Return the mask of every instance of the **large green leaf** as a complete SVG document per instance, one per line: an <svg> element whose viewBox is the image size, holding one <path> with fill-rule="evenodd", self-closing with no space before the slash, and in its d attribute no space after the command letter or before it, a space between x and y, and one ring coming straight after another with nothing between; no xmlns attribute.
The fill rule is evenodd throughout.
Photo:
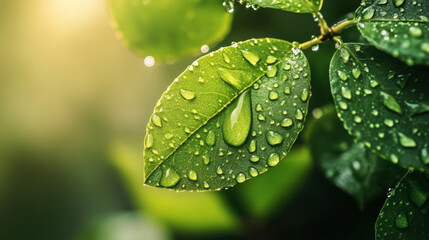
<svg viewBox="0 0 429 240"><path fill-rule="evenodd" d="M251 180L242 185L238 186L233 190L237 191L239 204L243 206L247 214L256 219L263 220L268 218L280 208L284 207L295 195L304 183L307 176L312 168L312 159L308 147L294 147L285 158L277 167L271 170L269 174L265 174L257 178Z"/></svg>
<svg viewBox="0 0 429 240"><path fill-rule="evenodd" d="M196 193L182 192L176 192L155 188L148 186L142 186L141 182L142 178L141 171L143 164L141 160L141 153L139 144L135 146L121 142L117 142L110 146L112 163L120 174L126 187L130 194L131 199L138 209L144 213L154 217L159 221L178 232L189 233L218 233L235 231L239 224L238 218L226 201L218 193L212 192Z"/></svg>
<svg viewBox="0 0 429 240"><path fill-rule="evenodd" d="M224 9L222 5L222 0L107 0L109 5L110 12L113 18L113 25L118 30L118 35L128 47L141 56L152 56L158 60L174 60L194 54L199 53L202 45L212 45L223 39L229 31L233 14L228 14Z"/></svg>
<svg viewBox="0 0 429 240"><path fill-rule="evenodd" d="M260 7L269 8L280 9L286 11L298 13L316 13L321 9L323 2L323 0L240 0L241 3L246 3L251 5Z"/></svg>
<svg viewBox="0 0 429 240"><path fill-rule="evenodd" d="M356 11L356 16L359 20L358 27L363 36L372 44L381 49L406 62L410 65L417 64L429 64L429 1L425 0L364 0L361 7Z"/></svg>
<svg viewBox="0 0 429 240"><path fill-rule="evenodd" d="M410 67L371 46L362 44L343 44L334 55L330 68L330 80L332 93L335 101L337 111L345 126L351 135L355 136L358 141L363 143L373 151L384 158L407 168L425 170L429 170L429 130L429 97L427 93L429 72L427 67Z"/></svg>
<svg viewBox="0 0 429 240"><path fill-rule="evenodd" d="M396 188L388 193L388 197L380 213L376 223L376 240L394 240L429 239L429 176L416 172L409 172L404 177L397 185Z"/></svg>
<svg viewBox="0 0 429 240"><path fill-rule="evenodd" d="M353 197L362 209L368 202L382 195L388 187L394 184L406 173L405 170L393 164L378 157L367 149L361 144L355 143L350 135L343 129L341 121L337 118L334 107L328 106L318 110L323 115L318 119L313 121L309 128L310 133L308 138L310 142L311 150L314 159L326 177L338 187Z"/></svg>
<svg viewBox="0 0 429 240"><path fill-rule="evenodd" d="M214 190L235 185L266 171L270 167L275 166L287 153L302 129L308 106L310 77L309 65L303 53L288 42L269 38L249 40L221 49L199 59L175 80L158 102L147 128L144 153L145 167L145 183L153 186L168 187L178 190Z"/></svg>

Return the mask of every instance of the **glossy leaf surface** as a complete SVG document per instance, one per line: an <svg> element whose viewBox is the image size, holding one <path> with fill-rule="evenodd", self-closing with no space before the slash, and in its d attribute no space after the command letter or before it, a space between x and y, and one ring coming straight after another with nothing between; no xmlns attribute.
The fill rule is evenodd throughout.
<svg viewBox="0 0 429 240"><path fill-rule="evenodd" d="M222 40L229 31L232 19L232 14L227 13L222 6L222 0L115 0L108 0L109 7L115 29L118 31L118 35L125 44L133 51L139 55L144 56L152 56L157 60L173 60L199 53L203 45L212 45Z"/></svg>
<svg viewBox="0 0 429 240"><path fill-rule="evenodd" d="M297 13L316 13L321 9L323 2L323 0L241 0L241 2L243 2L259 7L279 9L286 11Z"/></svg>
<svg viewBox="0 0 429 240"><path fill-rule="evenodd" d="M429 96L427 92L429 85L429 70L425 67L410 67L371 46L362 44L343 44L334 55L330 68L330 76L331 88L337 111L343 122L345 127L358 141L363 143L375 153L401 166L412 169L429 170L428 144L429 140Z"/></svg>
<svg viewBox="0 0 429 240"><path fill-rule="evenodd" d="M376 223L376 240L397 240L420 239L429 239L429 176L416 172L410 172L397 184L396 188L392 190L388 193L388 197L380 213Z"/></svg>
<svg viewBox="0 0 429 240"><path fill-rule="evenodd" d="M147 135L145 139L144 159L145 163L144 171L145 183L154 186L173 188L177 190L215 190L235 185L266 171L270 167L276 166L289 150L302 129L308 106L310 75L307 59L299 49L295 49L290 42L273 39L255 39L238 43L209 54L196 61L174 81L158 102L147 128Z"/></svg>
<svg viewBox="0 0 429 240"><path fill-rule="evenodd" d="M367 149L361 144L355 143L352 137L344 130L341 122L336 115L335 108L328 106L319 110L323 115L319 118L314 120L310 126L310 132L309 137L312 155L315 161L326 177L338 187L353 197L359 205L361 209L372 200L384 194L387 188L394 185L407 171L387 161L378 157Z"/></svg>
<svg viewBox="0 0 429 240"><path fill-rule="evenodd" d="M378 48L389 53L394 56L399 58L410 65L417 64L429 64L429 1L425 0L364 0L363 5L356 11L356 18L360 19L358 27L363 36L372 44Z"/></svg>

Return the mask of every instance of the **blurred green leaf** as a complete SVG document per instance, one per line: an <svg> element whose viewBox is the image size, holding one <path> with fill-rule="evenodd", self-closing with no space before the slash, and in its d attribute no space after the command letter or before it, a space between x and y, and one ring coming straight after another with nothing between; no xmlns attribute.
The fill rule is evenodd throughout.
<svg viewBox="0 0 429 240"><path fill-rule="evenodd" d="M389 192L388 197L380 213L376 223L376 240L394 240L429 239L429 176L422 173L416 172L409 172L401 180L394 189Z"/></svg>
<svg viewBox="0 0 429 240"><path fill-rule="evenodd" d="M252 5L267 8L281 9L282 10L297 13L316 13L322 8L323 0L245 0L241 0L241 2L245 2Z"/></svg>
<svg viewBox="0 0 429 240"><path fill-rule="evenodd" d="M297 147L292 149L288 155L279 163L277 167L272 169L269 173L253 179L238 187L237 190L239 201L244 207L247 213L253 217L259 219L267 219L277 210L287 204L288 200L290 200L300 188L303 184L310 171L312 166L312 162L309 150L307 147Z"/></svg>
<svg viewBox="0 0 429 240"><path fill-rule="evenodd" d="M166 189L160 189L147 186L142 186L142 171L143 167L138 147L133 148L124 144L117 143L112 145L112 149L111 158L112 162L121 174L127 187L131 194L132 198L141 211L147 213L176 230L182 232L202 233L211 232L225 232L234 231L239 223L237 217L218 193L209 192L203 193L174 192Z"/></svg>
<svg viewBox="0 0 429 240"><path fill-rule="evenodd" d="M277 165L290 149L302 129L308 107L310 75L307 59L299 49L292 53L292 44L285 41L267 38L244 41L209 54L195 62L175 80L158 102L147 128L144 153L145 167L145 183L153 186L173 188L177 190L215 190L236 185L260 174Z"/></svg>
<svg viewBox="0 0 429 240"><path fill-rule="evenodd" d="M418 64L429 64L429 1L425 0L415 0L411 1L397 0L364 0L361 7L356 11L356 18L359 19L358 28L364 37L372 44L378 48L389 53L394 56L404 61L409 65Z"/></svg>
<svg viewBox="0 0 429 240"><path fill-rule="evenodd" d="M344 130L341 122L336 115L335 110L331 105L318 110L323 114L320 118L313 121L309 130L309 140L313 157L325 176L338 187L353 197L362 210L366 204L385 193L386 189L396 183L407 171L393 164L378 157L365 148L362 144L355 143L350 135Z"/></svg>
<svg viewBox="0 0 429 240"><path fill-rule="evenodd" d="M222 0L115 0L107 0L113 20L113 25L118 30L118 35L128 47L141 56L151 56L162 61L179 59L194 54L199 54L203 45L212 45L222 40L229 31L233 15L226 12L222 5Z"/></svg>
<svg viewBox="0 0 429 240"><path fill-rule="evenodd" d="M382 157L391 161L403 167L413 169L429 170L429 155L428 151L429 133L429 96L426 92L429 87L429 73L427 67L411 67L369 45L352 43L342 45L335 54L332 60L330 68L330 78L331 88L337 110L346 130L360 142L364 143L368 148Z"/></svg>

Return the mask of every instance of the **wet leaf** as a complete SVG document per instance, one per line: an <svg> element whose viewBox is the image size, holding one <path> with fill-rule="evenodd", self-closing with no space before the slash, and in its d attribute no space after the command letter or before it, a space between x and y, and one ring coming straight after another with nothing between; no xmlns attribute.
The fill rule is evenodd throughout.
<svg viewBox="0 0 429 240"><path fill-rule="evenodd" d="M140 143L135 146L122 142L117 142L111 145L111 160L113 165L120 174L131 197L132 201L139 210L155 218L175 231L185 233L218 233L235 231L239 224L239 221L237 216L222 196L214 192L195 193L183 192L175 192L165 189L155 188L148 186L142 186L141 181L142 177L141 172L143 165L140 152Z"/></svg>
<svg viewBox="0 0 429 240"><path fill-rule="evenodd" d="M251 5L259 7L268 8L280 9L286 11L297 13L316 13L322 8L323 0L245 0L242 2L244 2Z"/></svg>
<svg viewBox="0 0 429 240"><path fill-rule="evenodd" d="M215 190L235 185L266 171L270 167L276 166L289 150L302 129L308 106L310 75L308 62L300 50L293 48L292 44L285 41L267 38L250 40L234 44L203 57L196 61L174 81L158 102L147 128L147 135L145 139L144 160L145 183L154 186L173 188L177 190Z"/></svg>
<svg viewBox="0 0 429 240"><path fill-rule="evenodd" d="M117 31L120 38L130 49L139 55L144 56L152 56L157 60L174 60L200 53L203 45L212 45L222 40L229 31L232 18L232 14L227 13L222 6L222 0L115 0L108 0L108 4L113 21L113 25Z"/></svg>
<svg viewBox="0 0 429 240"><path fill-rule="evenodd" d="M427 93L429 72L427 67L410 67L371 46L362 44L343 44L337 51L332 60L330 68L330 76L331 88L337 111L348 132L374 152L382 157L407 168L425 170L429 169L428 147L429 137L429 97Z"/></svg>
<svg viewBox="0 0 429 240"><path fill-rule="evenodd" d="M387 199L380 213L375 225L376 231L376 240L397 240L420 239L429 239L429 176L423 174L418 172L408 172L393 190L389 191Z"/></svg>
<svg viewBox="0 0 429 240"><path fill-rule="evenodd" d="M429 1L425 0L364 0L363 5L356 11L356 18L360 19L358 27L363 36L372 44L378 48L389 53L405 62L409 65L418 64L429 64Z"/></svg>
<svg viewBox="0 0 429 240"><path fill-rule="evenodd" d="M363 146L363 144L355 143L352 137L343 129L342 124L336 115L335 108L328 106L317 110L324 114L319 118L313 121L309 128L310 133L308 138L310 142L311 151L315 161L326 177L338 187L353 197L362 210L367 203L384 194L387 188L394 185L407 171L393 164L378 157Z"/></svg>

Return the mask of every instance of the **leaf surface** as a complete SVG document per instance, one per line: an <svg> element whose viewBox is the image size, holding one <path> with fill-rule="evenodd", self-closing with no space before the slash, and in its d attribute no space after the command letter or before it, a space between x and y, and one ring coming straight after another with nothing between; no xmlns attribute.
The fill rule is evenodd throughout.
<svg viewBox="0 0 429 240"><path fill-rule="evenodd" d="M286 11L297 13L316 13L321 9L323 2L323 0L245 0L241 2L245 2L248 4L265 8L269 8L280 9Z"/></svg>
<svg viewBox="0 0 429 240"><path fill-rule="evenodd" d="M144 166L145 183L154 186L173 188L177 190L215 190L235 185L266 171L270 167L275 166L286 154L302 129L308 106L310 75L308 62L302 52L292 46L289 42L273 39L253 39L226 47L201 58L188 67L186 71L179 76L162 96L155 109L147 128L144 153Z"/></svg>
<svg viewBox="0 0 429 240"><path fill-rule="evenodd" d="M203 45L207 45L211 46L224 38L229 31L232 19L232 14L227 13L222 6L222 0L114 0L108 0L108 4L113 21L113 25L117 31L120 38L130 49L139 55L144 56L153 56L156 60L169 61L179 59L188 56L200 53Z"/></svg>
<svg viewBox="0 0 429 240"><path fill-rule="evenodd" d="M410 67L371 46L362 44L343 44L337 51L332 60L330 68L330 80L331 88L337 110L346 130L360 142L382 157L407 168L425 170L429 169L428 147L429 137L429 97L427 93L429 72L427 67Z"/></svg>
<svg viewBox="0 0 429 240"><path fill-rule="evenodd" d="M397 240L420 239L429 239L429 177L423 173L415 172L408 172L392 191L388 193L388 197L380 213L375 225L376 231L376 240Z"/></svg>
<svg viewBox="0 0 429 240"><path fill-rule="evenodd" d="M360 19L358 27L363 36L372 44L378 48L389 53L405 62L409 65L418 64L429 64L429 1L425 0L364 0L363 5L356 11L356 18Z"/></svg>
<svg viewBox="0 0 429 240"><path fill-rule="evenodd" d="M363 144L355 143L352 138L343 127L341 122L336 115L335 110L332 106L327 106L319 110L323 115L319 118L313 121L309 128L310 133L308 138L310 141L311 152L315 161L326 177L338 187L353 197L362 210L366 204L385 193L386 189L396 183L407 171L387 161L378 157L363 146Z"/></svg>

